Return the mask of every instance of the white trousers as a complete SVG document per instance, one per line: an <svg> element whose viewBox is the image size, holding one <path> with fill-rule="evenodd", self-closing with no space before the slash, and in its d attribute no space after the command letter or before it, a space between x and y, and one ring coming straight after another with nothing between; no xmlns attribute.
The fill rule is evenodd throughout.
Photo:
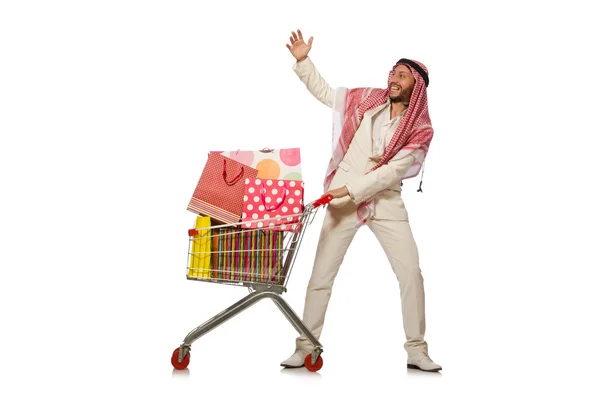
<svg viewBox="0 0 600 397"><path fill-rule="evenodd" d="M419 265L418 250L408 221L373 219L367 221L367 225L375 235L385 252L399 283L403 323L406 340L404 346L409 356L421 352L428 353L428 346L424 339L425 327L425 303L423 279ZM347 205L341 208L327 207L318 245L311 277L307 289L303 317L303 321L318 340L321 335L334 281L348 248L356 233L356 205ZM302 335L296 341L296 348L310 352L314 346ZM394 303L388 303L392 308Z"/></svg>

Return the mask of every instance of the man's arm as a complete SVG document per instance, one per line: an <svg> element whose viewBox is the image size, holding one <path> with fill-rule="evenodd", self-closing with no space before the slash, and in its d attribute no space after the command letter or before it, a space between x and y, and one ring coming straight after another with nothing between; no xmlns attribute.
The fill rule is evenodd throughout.
<svg viewBox="0 0 600 397"><path fill-rule="evenodd" d="M310 58L307 57L302 60L294 64L293 68L297 75L314 97L324 104L330 107L333 107L333 103L334 91L320 74L312 62Z"/></svg>
<svg viewBox="0 0 600 397"><path fill-rule="evenodd" d="M299 77L304 83L312 94L320 101L329 107L333 107L334 91L321 76L310 59L307 57L312 47L313 37L309 37L308 44L304 41L302 33L298 28L297 33L292 31L290 38L290 44L286 44L286 46L297 61L293 68Z"/></svg>
<svg viewBox="0 0 600 397"><path fill-rule="evenodd" d="M354 182L348 183L346 188L357 205L372 198L378 193L399 183L414 162L415 158L410 154L400 159L391 161L368 174L362 176Z"/></svg>

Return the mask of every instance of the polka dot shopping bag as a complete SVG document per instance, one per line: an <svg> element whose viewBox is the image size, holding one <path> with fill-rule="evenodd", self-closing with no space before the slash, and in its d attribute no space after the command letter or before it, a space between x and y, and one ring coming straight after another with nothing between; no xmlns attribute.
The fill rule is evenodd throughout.
<svg viewBox="0 0 600 397"><path fill-rule="evenodd" d="M258 178L245 178L245 191L243 199L242 222L242 228L250 228L289 231L299 231L299 222L304 208L303 204L304 196L304 182L299 180L264 179Z"/></svg>
<svg viewBox="0 0 600 397"><path fill-rule="evenodd" d="M256 169L258 173L257 177L263 179L273 179L302 181L300 148L289 148L275 149L263 148L265 149L251 151L249 150L240 150L215 152L232 159L240 163Z"/></svg>

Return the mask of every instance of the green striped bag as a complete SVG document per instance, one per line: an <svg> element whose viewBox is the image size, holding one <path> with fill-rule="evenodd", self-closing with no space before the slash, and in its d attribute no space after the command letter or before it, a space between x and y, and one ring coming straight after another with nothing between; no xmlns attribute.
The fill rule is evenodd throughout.
<svg viewBox="0 0 600 397"><path fill-rule="evenodd" d="M213 279L238 281L282 283L281 271L283 260L283 248L284 232L269 230L249 230L231 227L225 227L212 230L212 257L211 266Z"/></svg>

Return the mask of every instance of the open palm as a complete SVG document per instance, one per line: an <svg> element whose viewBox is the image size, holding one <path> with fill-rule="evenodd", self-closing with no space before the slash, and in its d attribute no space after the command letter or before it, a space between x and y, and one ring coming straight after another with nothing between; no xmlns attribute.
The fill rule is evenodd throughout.
<svg viewBox="0 0 600 397"><path fill-rule="evenodd" d="M313 37L311 36L308 41L309 42L305 44L302 33L298 28L297 33L292 31L292 36L290 36L290 40L291 44L286 44L287 48L290 50L291 54L295 57L298 62L306 58L312 46Z"/></svg>

